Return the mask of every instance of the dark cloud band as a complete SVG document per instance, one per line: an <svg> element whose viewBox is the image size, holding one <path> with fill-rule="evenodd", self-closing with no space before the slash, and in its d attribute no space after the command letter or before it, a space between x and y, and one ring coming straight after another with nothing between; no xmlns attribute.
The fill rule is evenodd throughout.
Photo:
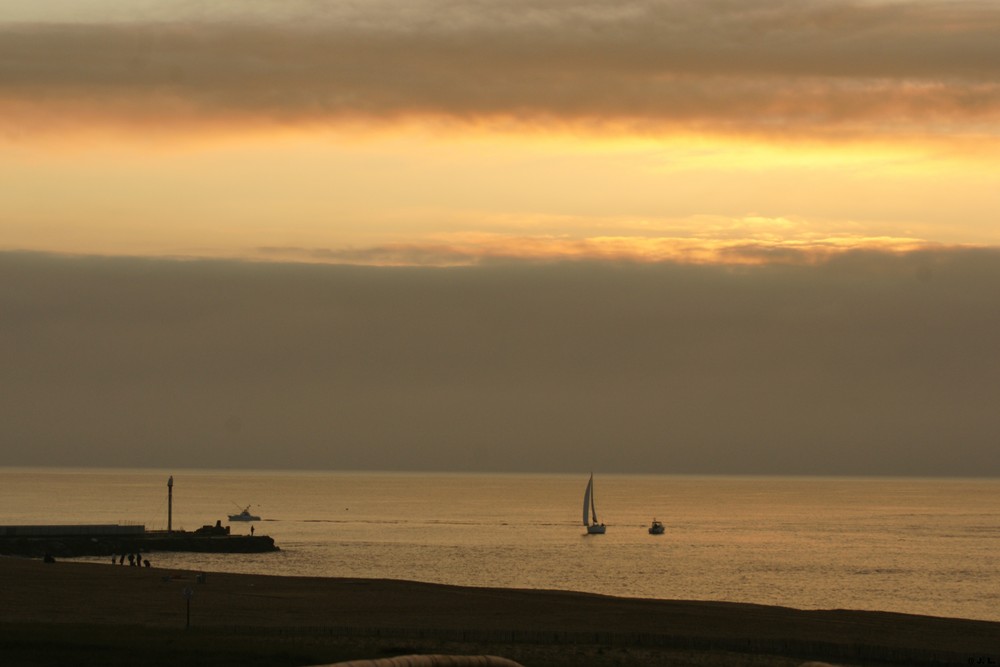
<svg viewBox="0 0 1000 667"><path fill-rule="evenodd" d="M831 131L876 134L892 131L993 132L1000 120L1000 8L989 3L915 2L901 4L718 2L631 3L603 13L586 3L518 3L506 12L478 4L430 3L425 14L407 14L404 19L377 21L380 16L320 17L314 22L223 22L12 25L0 28L0 102L10 123L71 116L90 122L144 123L151 119L178 125L219 122L276 123L336 122L348 119L378 122L413 116L439 116L473 122L512 117L526 123L672 128L761 133L823 133Z"/></svg>
<svg viewBox="0 0 1000 667"><path fill-rule="evenodd" d="M10 444L7 465L40 465L56 460L93 465L147 465L151 455L165 466L196 460L203 467L232 465L232 451L275 465L299 468L422 468L470 461L491 470L565 470L581 448L604 453L597 464L614 471L817 474L996 475L997 331L1000 324L1000 257L995 250L936 250L906 254L850 253L821 264L741 267L619 263L505 263L461 269L391 268L67 257L0 253L0 284L18 287L0 291L0 342L9 353L0 365L0 415Z"/></svg>

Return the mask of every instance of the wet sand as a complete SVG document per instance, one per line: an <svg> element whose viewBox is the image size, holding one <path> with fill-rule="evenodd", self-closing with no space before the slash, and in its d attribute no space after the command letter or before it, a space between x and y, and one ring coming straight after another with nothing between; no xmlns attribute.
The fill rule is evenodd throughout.
<svg viewBox="0 0 1000 667"><path fill-rule="evenodd" d="M807 611L747 604L634 599L555 591L471 588L400 581L294 577L205 573L202 582L194 572L63 561L47 564L39 560L0 557L0 624L6 664L129 664L214 664L305 665L418 652L501 655L531 667L546 665L798 665L811 660L847 665L1000 664L1000 623L864 611Z"/></svg>

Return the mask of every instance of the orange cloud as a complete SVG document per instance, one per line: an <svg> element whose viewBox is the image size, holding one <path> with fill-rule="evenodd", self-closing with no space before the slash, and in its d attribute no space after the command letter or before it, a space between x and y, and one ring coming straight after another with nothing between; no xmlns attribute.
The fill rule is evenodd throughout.
<svg viewBox="0 0 1000 667"><path fill-rule="evenodd" d="M262 247L252 252L250 258L260 260L382 266L471 266L500 261L536 262L609 260L642 263L666 262L688 264L747 265L773 264L806 265L818 263L850 252L867 251L896 254L931 249L939 249L943 246L918 239L884 237L846 236L793 240L666 238L617 237L613 236L576 239L547 236L507 236L484 234L468 234L441 241L385 244L374 246L337 249L326 248Z"/></svg>

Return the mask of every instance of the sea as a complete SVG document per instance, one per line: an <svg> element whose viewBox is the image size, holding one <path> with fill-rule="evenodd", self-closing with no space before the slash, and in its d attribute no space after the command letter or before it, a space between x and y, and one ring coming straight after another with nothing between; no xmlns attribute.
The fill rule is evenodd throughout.
<svg viewBox="0 0 1000 667"><path fill-rule="evenodd" d="M861 609L1000 621L1000 479L738 477L594 474L596 509L607 534L588 536L583 525L583 497L589 474L494 474L448 473L0 468L0 525L47 524L140 524L153 531L168 527L168 478L173 477L172 528L191 530L220 521L236 534L270 535L281 551L259 554L148 553L153 567L276 575L396 579L482 587L572 590L623 597L746 602L806 609ZM248 506L262 520L252 523L230 522L227 517ZM667 526L664 535L650 535L647 530L654 517ZM111 564L110 558L84 558L89 561Z"/></svg>

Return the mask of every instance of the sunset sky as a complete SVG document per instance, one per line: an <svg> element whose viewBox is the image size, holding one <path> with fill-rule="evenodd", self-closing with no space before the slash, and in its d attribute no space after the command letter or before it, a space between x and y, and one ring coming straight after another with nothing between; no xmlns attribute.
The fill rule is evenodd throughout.
<svg viewBox="0 0 1000 667"><path fill-rule="evenodd" d="M165 466L199 451L212 466L226 462L218 432L275 467L589 469L598 463L629 472L654 456L657 472L1000 474L987 453L996 441L1000 376L995 343L1000 337L1000 3L970 0L835 1L339 0L35 0L0 4L0 339L10 356L0 365L8 463L88 462ZM322 396L354 402L335 417L324 411ZM129 452L132 440L158 444L155 455ZM567 459L582 438L591 458ZM773 404L762 405L761 385L774 389ZM177 356L177 339L198 353ZM610 438L622 454L601 453Z"/></svg>

